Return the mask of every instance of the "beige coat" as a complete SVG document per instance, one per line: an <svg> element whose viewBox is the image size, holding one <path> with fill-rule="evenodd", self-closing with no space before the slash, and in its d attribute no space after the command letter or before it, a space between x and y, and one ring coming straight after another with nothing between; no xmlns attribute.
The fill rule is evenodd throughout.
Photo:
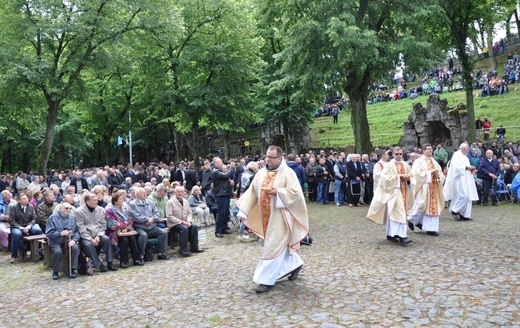
<svg viewBox="0 0 520 328"><path fill-rule="evenodd" d="M170 198L166 204L166 208L167 228L169 229L176 225L181 224L182 221L187 221L192 222L192 211L187 200L188 199L183 199L183 204L181 204L177 198L174 196Z"/></svg>
<svg viewBox="0 0 520 328"><path fill-rule="evenodd" d="M415 199L417 199L419 204L418 207L418 212L431 216L439 216L445 205L445 201L443 191L444 175L440 166L432 157L430 158L433 165L434 175L432 175L432 180L430 184L426 183L429 169L426 156L423 156L415 160L411 172L411 181ZM431 184L437 184L437 192L434 194L431 193L432 188Z"/></svg>

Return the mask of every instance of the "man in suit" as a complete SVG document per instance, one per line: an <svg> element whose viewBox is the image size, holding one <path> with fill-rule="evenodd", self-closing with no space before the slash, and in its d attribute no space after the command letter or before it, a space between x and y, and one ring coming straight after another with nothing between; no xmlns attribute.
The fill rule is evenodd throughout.
<svg viewBox="0 0 520 328"><path fill-rule="evenodd" d="M11 256L10 263L14 263L18 255L18 250L23 242L22 235L37 235L42 234L42 230L36 225L37 217L34 207L28 204L28 197L24 194L20 194L18 197L18 204L12 207L9 211L9 221L11 228L12 239ZM25 249L21 248L24 252Z"/></svg>
<svg viewBox="0 0 520 328"><path fill-rule="evenodd" d="M110 187L107 181L105 171L101 170L99 170L96 172L96 176L91 179L90 189L97 185L104 185L107 189L107 191Z"/></svg>
<svg viewBox="0 0 520 328"><path fill-rule="evenodd" d="M177 186L174 191L174 197L171 197L166 204L166 208L167 226L169 230L179 234L180 255L184 257L189 257L193 253L201 253L205 250L198 248L198 226L192 222L192 212L187 199L185 199L186 192L184 187L180 186ZM190 243L191 251L190 253L187 247L188 242Z"/></svg>
<svg viewBox="0 0 520 328"><path fill-rule="evenodd" d="M361 162L361 156L358 154L353 154L351 157L351 161L347 162L346 167L347 167L348 185L349 206L360 206L359 201L360 195L362 188L362 183L364 183L367 172L364 163ZM351 190L354 194L350 193Z"/></svg>
<svg viewBox="0 0 520 328"><path fill-rule="evenodd" d="M477 177L482 180L482 190L483 198L482 200L483 206L488 206L488 202L491 188L494 184L500 173L500 165L496 158L494 158L494 152L490 149L485 152L485 158L481 159L480 164L477 171ZM491 196L493 206L498 206L498 200L496 194Z"/></svg>
<svg viewBox="0 0 520 328"><path fill-rule="evenodd" d="M81 171L77 170L79 171L76 171L74 176L71 180L70 186L74 186L74 193L78 195L80 195L81 194L83 190L89 190L89 188L88 184L86 180L82 175Z"/></svg>
<svg viewBox="0 0 520 328"><path fill-rule="evenodd" d="M192 188L197 184L198 178L197 180L197 175L194 169L195 167L194 163L190 162L186 171L185 170L186 183L185 187L188 192L191 192Z"/></svg>
<svg viewBox="0 0 520 328"><path fill-rule="evenodd" d="M186 173L184 169L184 163L180 162L177 169L174 173L174 181L178 181L182 186L185 186L186 182Z"/></svg>

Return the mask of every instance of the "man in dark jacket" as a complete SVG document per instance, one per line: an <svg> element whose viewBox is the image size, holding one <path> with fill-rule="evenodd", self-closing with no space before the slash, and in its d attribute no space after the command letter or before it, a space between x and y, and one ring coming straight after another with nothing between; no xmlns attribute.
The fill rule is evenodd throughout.
<svg viewBox="0 0 520 328"><path fill-rule="evenodd" d="M482 159L478 168L477 173L477 177L482 180L482 187L483 201L482 199L483 206L488 206L488 197L490 193L490 190L498 176L500 171L500 166L498 161L493 156L493 150L486 150L486 158ZM495 195L492 195L492 200L493 206L498 206L498 200L495 193Z"/></svg>
<svg viewBox="0 0 520 328"><path fill-rule="evenodd" d="M346 166L347 170L348 180L348 188L347 194L349 198L349 206L359 206L359 200L362 188L362 183L364 183L367 172L364 163L361 162L359 154L355 154L351 156L351 161L347 162Z"/></svg>
<svg viewBox="0 0 520 328"><path fill-rule="evenodd" d="M197 175L194 169L195 166L193 162L190 162L186 171L185 170L186 179L186 183L185 187L187 191L191 193L192 188L197 184L198 178L197 180Z"/></svg>
<svg viewBox="0 0 520 328"><path fill-rule="evenodd" d="M80 194L84 190L89 190L88 184L86 180L82 175L81 171L77 170L79 171L76 171L74 176L71 180L70 185L75 187L75 194Z"/></svg>
<svg viewBox="0 0 520 328"><path fill-rule="evenodd" d="M296 155L292 154L288 154L290 155L287 155L287 164L290 168L294 170L296 174L302 189L303 191L304 189L304 185L306 182L306 176L305 171L302 165L301 165L295 161Z"/></svg>
<svg viewBox="0 0 520 328"><path fill-rule="evenodd" d="M230 199L232 195L232 190L228 187L234 176L236 166L234 162L230 162L229 170L225 173L222 169L223 163L221 157L215 157L213 160L213 167L214 167L211 178L214 188L215 196L218 208L216 220L215 235L218 238L223 238L223 234L230 234L231 232L227 225L230 215Z"/></svg>
<svg viewBox="0 0 520 328"><path fill-rule="evenodd" d="M36 225L37 217L34 207L28 204L28 197L24 194L18 195L18 204L10 208L9 213L9 222L11 227L12 241L10 263L14 263L18 255L18 250L23 242L22 235L37 235L42 234L42 230Z"/></svg>

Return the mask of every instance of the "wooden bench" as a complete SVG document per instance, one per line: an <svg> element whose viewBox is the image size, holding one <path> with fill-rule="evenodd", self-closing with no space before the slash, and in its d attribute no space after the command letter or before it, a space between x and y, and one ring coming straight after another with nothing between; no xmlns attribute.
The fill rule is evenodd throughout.
<svg viewBox="0 0 520 328"><path fill-rule="evenodd" d="M38 241L43 245L44 253L44 265L49 268L52 268L52 252L46 239L42 239ZM70 277L69 266L69 249L68 247L64 247L63 249L62 247L62 256L61 265L62 271L66 277Z"/></svg>
<svg viewBox="0 0 520 328"><path fill-rule="evenodd" d="M41 234L39 235L35 235L23 236L23 240L28 242L30 245L30 256L31 260L36 261L38 261L40 257L39 254L39 241L47 238L45 234Z"/></svg>

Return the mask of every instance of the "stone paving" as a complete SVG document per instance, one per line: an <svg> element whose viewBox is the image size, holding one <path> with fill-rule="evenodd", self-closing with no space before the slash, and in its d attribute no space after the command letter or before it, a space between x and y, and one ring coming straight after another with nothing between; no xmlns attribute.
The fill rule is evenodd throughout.
<svg viewBox="0 0 520 328"><path fill-rule="evenodd" d="M442 213L440 237L429 236L422 232L409 232L412 243L405 248L385 240L385 228L365 219L368 206L354 208L309 204L310 223L314 246L302 246L301 256L305 263L299 279L293 282L283 279L268 294L258 295L254 292L253 272L261 252L261 242L239 243L236 234L217 240L209 230L209 250L183 260L172 250L170 260L148 262L145 266L71 279L52 280L50 270L45 268L42 262L8 263L9 254L2 252L0 259L0 327L312 327L520 327L520 273L518 232L520 228L519 205L502 204L498 207L474 206L473 221L456 223L446 210Z"/></svg>

